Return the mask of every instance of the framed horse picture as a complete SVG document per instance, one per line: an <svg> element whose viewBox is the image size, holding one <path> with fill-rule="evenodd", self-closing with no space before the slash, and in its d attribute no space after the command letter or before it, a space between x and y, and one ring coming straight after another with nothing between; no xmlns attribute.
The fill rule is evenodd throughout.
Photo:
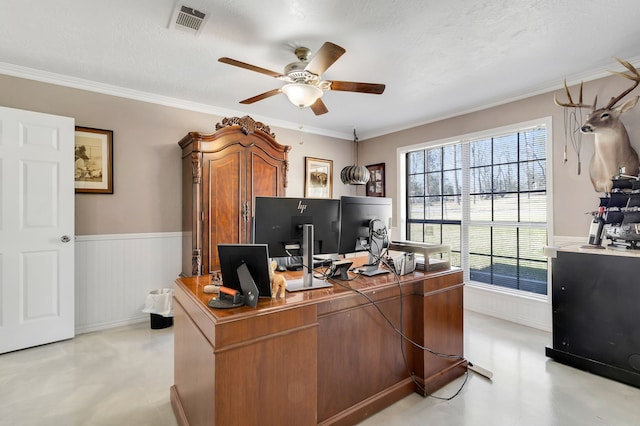
<svg viewBox="0 0 640 426"><path fill-rule="evenodd" d="M306 198L332 198L332 167L334 161L310 157L305 157L305 178L304 193Z"/></svg>
<svg viewBox="0 0 640 426"><path fill-rule="evenodd" d="M102 193L113 194L113 131L109 130L96 129L76 126L75 131L75 193Z"/></svg>

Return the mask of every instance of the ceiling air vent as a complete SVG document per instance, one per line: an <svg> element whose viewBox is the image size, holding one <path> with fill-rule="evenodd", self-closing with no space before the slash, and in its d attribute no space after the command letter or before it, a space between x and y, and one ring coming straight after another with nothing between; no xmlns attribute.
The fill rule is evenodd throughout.
<svg viewBox="0 0 640 426"><path fill-rule="evenodd" d="M202 31L208 18L207 14L187 6L178 4L175 9L172 16L169 27L171 29L177 29L197 35L199 35Z"/></svg>

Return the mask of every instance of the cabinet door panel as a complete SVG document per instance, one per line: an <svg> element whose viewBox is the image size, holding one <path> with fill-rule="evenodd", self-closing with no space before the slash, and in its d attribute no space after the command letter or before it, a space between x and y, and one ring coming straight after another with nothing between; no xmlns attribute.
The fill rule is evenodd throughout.
<svg viewBox="0 0 640 426"><path fill-rule="evenodd" d="M219 269L219 262L217 250L217 243L242 243L242 208L244 185L243 181L242 150L237 149L233 150L227 150L222 153L204 155L205 172L204 177L204 203L208 203L208 208L204 208L204 231L208 237L203 246L203 257L208 260L204 266L209 266L205 273Z"/></svg>
<svg viewBox="0 0 640 426"><path fill-rule="evenodd" d="M284 196L284 169L282 161L278 161L260 149L252 148L248 153L248 193L247 200L249 204L251 213L253 213L253 199L257 196Z"/></svg>
<svg viewBox="0 0 640 426"><path fill-rule="evenodd" d="M250 170L252 170L251 188L250 189L253 196L263 196L282 195L281 170L280 172L281 165L260 154L259 152L251 152L251 166Z"/></svg>

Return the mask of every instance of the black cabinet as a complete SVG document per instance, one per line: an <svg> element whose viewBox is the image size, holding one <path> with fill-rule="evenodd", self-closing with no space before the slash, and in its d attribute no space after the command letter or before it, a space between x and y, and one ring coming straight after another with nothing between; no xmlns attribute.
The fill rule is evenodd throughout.
<svg viewBox="0 0 640 426"><path fill-rule="evenodd" d="M560 362L640 388L640 257L560 251L552 263L553 343L553 348L546 348L546 355Z"/></svg>

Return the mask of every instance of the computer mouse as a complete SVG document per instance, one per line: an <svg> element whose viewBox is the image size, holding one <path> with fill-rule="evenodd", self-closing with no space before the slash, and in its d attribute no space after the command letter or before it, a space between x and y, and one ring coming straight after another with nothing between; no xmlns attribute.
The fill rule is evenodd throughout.
<svg viewBox="0 0 640 426"><path fill-rule="evenodd" d="M282 265L277 265L276 270L276 271L281 272L283 272L287 270L286 266Z"/></svg>

